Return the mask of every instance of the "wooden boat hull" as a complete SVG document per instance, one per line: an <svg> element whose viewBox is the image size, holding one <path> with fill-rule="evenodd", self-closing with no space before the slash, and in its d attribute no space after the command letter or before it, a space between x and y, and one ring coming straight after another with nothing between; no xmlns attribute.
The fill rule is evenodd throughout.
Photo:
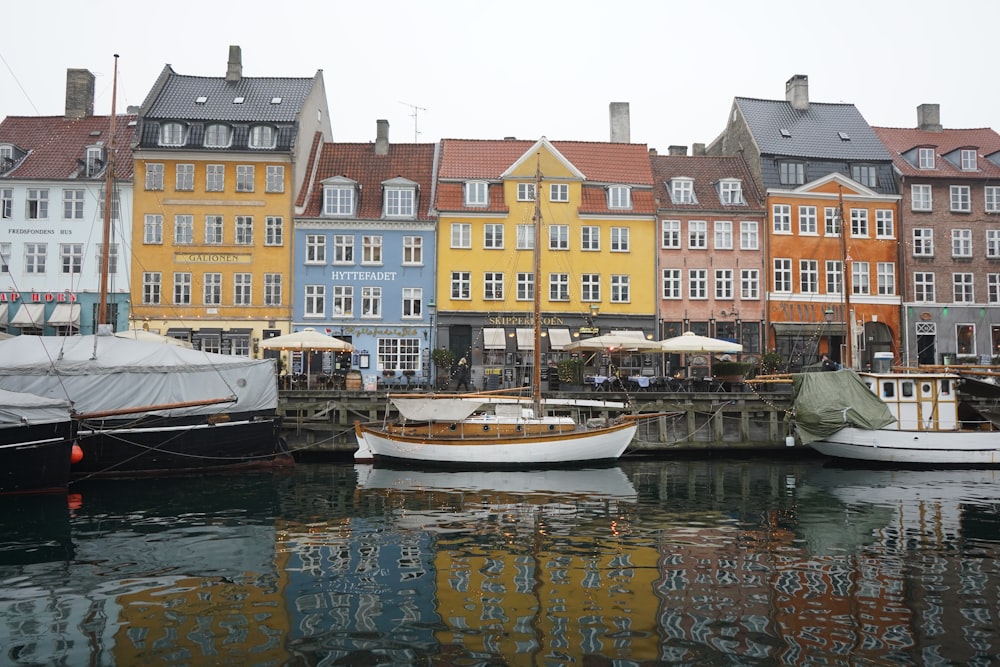
<svg viewBox="0 0 1000 667"><path fill-rule="evenodd" d="M828 456L864 461L921 465L960 465L981 466L1000 465L1000 432L979 430L945 431L910 431L887 429L870 430L853 427L846 427L823 439L810 443L811 447Z"/></svg>
<svg viewBox="0 0 1000 667"><path fill-rule="evenodd" d="M60 490L65 490L70 479L72 448L72 422L67 418L66 422L44 423L0 428L0 493L15 493Z"/></svg>

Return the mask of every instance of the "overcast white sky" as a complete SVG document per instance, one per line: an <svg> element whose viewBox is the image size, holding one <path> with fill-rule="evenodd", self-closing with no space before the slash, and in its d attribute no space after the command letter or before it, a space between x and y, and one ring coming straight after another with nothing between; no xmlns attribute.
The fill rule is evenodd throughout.
<svg viewBox="0 0 1000 667"><path fill-rule="evenodd" d="M612 0L507 0L503 2L436 0L335 0L281 3L274 0L172 0L158 4L100 0L28 0L6 5L0 52L0 115L63 115L66 68L87 68L97 75L96 114L110 113L114 52L119 54L118 111L141 103L165 64L186 75L224 76L230 43L242 46L244 76L310 76L323 69L335 141L374 141L377 118L389 119L392 142L414 142L414 105L420 142L451 138L505 138L608 141L610 101L630 103L631 140L666 152L668 146L711 142L723 128L734 96L784 99L784 84L792 74L808 75L812 102L853 102L872 126L914 127L919 103L940 103L944 127L992 127L1000 131L1000 87L996 82L996 40L990 36L1000 20L998 0L843 0L833 3L756 0Z"/></svg>

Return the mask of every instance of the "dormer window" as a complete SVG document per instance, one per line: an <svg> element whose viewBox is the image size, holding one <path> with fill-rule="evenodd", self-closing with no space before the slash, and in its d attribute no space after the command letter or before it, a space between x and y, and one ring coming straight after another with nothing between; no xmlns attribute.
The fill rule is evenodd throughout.
<svg viewBox="0 0 1000 667"><path fill-rule="evenodd" d="M417 184L404 178L396 178L382 183L384 196L383 206L384 216L388 218L415 218Z"/></svg>
<svg viewBox="0 0 1000 667"><path fill-rule="evenodd" d="M778 164L779 174L779 182L783 185L800 185L805 183L805 166L803 162L783 161Z"/></svg>
<svg viewBox="0 0 1000 667"><path fill-rule="evenodd" d="M935 153L933 148L918 148L918 169L935 169Z"/></svg>
<svg viewBox="0 0 1000 667"><path fill-rule="evenodd" d="M161 124L160 131L159 145L164 146L182 146L185 142L185 127L182 123L176 122L169 122Z"/></svg>
<svg viewBox="0 0 1000 667"><path fill-rule="evenodd" d="M875 165L857 164L851 166L852 179L859 183L868 187L877 187L877 169Z"/></svg>
<svg viewBox="0 0 1000 667"><path fill-rule="evenodd" d="M672 178L669 183L669 190L671 198L673 204L697 204L695 197L693 187L694 183L692 178Z"/></svg>
<svg viewBox="0 0 1000 667"><path fill-rule="evenodd" d="M86 148L85 155L85 173L87 178L93 178L99 175L104 168L105 164L105 153L102 146L91 146Z"/></svg>
<svg viewBox="0 0 1000 667"><path fill-rule="evenodd" d="M251 128L249 144L250 148L261 149L271 149L275 147L276 133L273 127L265 125L259 125Z"/></svg>
<svg viewBox="0 0 1000 667"><path fill-rule="evenodd" d="M631 198L631 188L627 186L616 185L608 187L608 207L611 209L632 209Z"/></svg>
<svg viewBox="0 0 1000 667"><path fill-rule="evenodd" d="M746 205L742 192L742 184L740 180L736 179L724 179L719 181L718 186L718 190L720 202L725 205Z"/></svg>
<svg viewBox="0 0 1000 667"><path fill-rule="evenodd" d="M215 123L209 125L205 128L204 143L204 147L217 147L222 148L229 147L231 143L232 133L230 126L223 124Z"/></svg>
<svg viewBox="0 0 1000 667"><path fill-rule="evenodd" d="M488 191L488 183L484 181L470 181L465 183L464 189L465 195L465 205L483 207L488 206L489 202Z"/></svg>
<svg viewBox="0 0 1000 667"><path fill-rule="evenodd" d="M14 147L10 145L0 145L0 173L4 173L10 170L13 166L15 161L14 154Z"/></svg>
<svg viewBox="0 0 1000 667"><path fill-rule="evenodd" d="M355 181L342 177L323 180L323 216L353 216L355 212L358 185Z"/></svg>
<svg viewBox="0 0 1000 667"><path fill-rule="evenodd" d="M977 171L977 151L973 149L962 149L960 153L961 163L961 169L964 171Z"/></svg>

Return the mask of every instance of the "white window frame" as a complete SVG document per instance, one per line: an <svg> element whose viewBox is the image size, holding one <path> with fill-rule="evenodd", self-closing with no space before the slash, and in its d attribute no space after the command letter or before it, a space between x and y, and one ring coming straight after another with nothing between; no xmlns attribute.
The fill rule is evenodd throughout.
<svg viewBox="0 0 1000 667"><path fill-rule="evenodd" d="M535 183L517 183L517 201L527 202L531 202L535 201Z"/></svg>
<svg viewBox="0 0 1000 667"><path fill-rule="evenodd" d="M549 250L569 250L569 226L560 224L549 225Z"/></svg>
<svg viewBox="0 0 1000 667"><path fill-rule="evenodd" d="M225 164L208 164L206 167L206 192L223 192L225 185Z"/></svg>
<svg viewBox="0 0 1000 667"><path fill-rule="evenodd" d="M331 317L336 318L353 318L354 314L353 308L354 300L354 286L350 285L332 285L332 291L331 295L332 301L332 306Z"/></svg>
<svg viewBox="0 0 1000 667"><path fill-rule="evenodd" d="M601 301L601 295L600 274L594 273L581 274L581 301L591 303L596 303Z"/></svg>
<svg viewBox="0 0 1000 667"><path fill-rule="evenodd" d="M791 213L791 205L787 204L773 204L772 209L772 219L773 233L778 234L791 234L792 230Z"/></svg>
<svg viewBox="0 0 1000 667"><path fill-rule="evenodd" d="M164 188L164 163L145 163L145 176L144 180L145 186L145 190L150 191L162 191Z"/></svg>
<svg viewBox="0 0 1000 667"><path fill-rule="evenodd" d="M407 266L423 266L423 238L419 236L403 236L402 243L403 250L402 265Z"/></svg>
<svg viewBox="0 0 1000 667"><path fill-rule="evenodd" d="M914 257L934 257L934 232L933 228L916 227L912 229L912 253Z"/></svg>
<svg viewBox="0 0 1000 667"><path fill-rule="evenodd" d="M929 184L911 184L910 188L911 194L911 211L933 211L933 187Z"/></svg>
<svg viewBox="0 0 1000 667"><path fill-rule="evenodd" d="M708 250L708 224L706 220L688 220L688 249L697 250Z"/></svg>
<svg viewBox="0 0 1000 667"><path fill-rule="evenodd" d="M386 187L384 191L384 207L386 218L404 218L411 219L415 217L415 212L416 190L412 187Z"/></svg>
<svg viewBox="0 0 1000 667"><path fill-rule="evenodd" d="M362 256L361 265L375 266L379 266L383 265L383 237L380 235L362 235L361 241L362 247Z"/></svg>
<svg viewBox="0 0 1000 667"><path fill-rule="evenodd" d="M952 258L971 258L973 255L973 233L971 229L951 229L952 243Z"/></svg>
<svg viewBox="0 0 1000 667"><path fill-rule="evenodd" d="M967 272L957 272L952 274L953 292L953 303L970 304L975 303L974 294L974 274Z"/></svg>
<svg viewBox="0 0 1000 667"><path fill-rule="evenodd" d="M682 247L681 242L681 220L672 219L668 220L661 220L661 247L665 249L679 249Z"/></svg>
<svg viewBox="0 0 1000 667"><path fill-rule="evenodd" d="M355 265L355 254L354 250L355 244L355 239L354 235L344 234L338 234L333 236L333 265Z"/></svg>
<svg viewBox="0 0 1000 667"><path fill-rule="evenodd" d="M581 228L581 251L588 252L593 252L600 251L600 227L596 225L583 225Z"/></svg>
<svg viewBox="0 0 1000 667"><path fill-rule="evenodd" d="M670 180L670 193L672 204L697 204L694 192L694 181L690 178L678 177Z"/></svg>
<svg viewBox="0 0 1000 667"><path fill-rule="evenodd" d="M734 271L730 268L725 268L721 269L715 269L714 274L714 298L717 300L723 300L727 301L733 299Z"/></svg>
<svg viewBox="0 0 1000 667"><path fill-rule="evenodd" d="M185 142L186 128L182 123L176 122L165 122L160 125L158 144L161 146L182 146Z"/></svg>
<svg viewBox="0 0 1000 667"><path fill-rule="evenodd" d="M504 223L483 223L483 248L490 250L504 250Z"/></svg>
<svg viewBox="0 0 1000 667"><path fill-rule="evenodd" d="M984 188L984 208L987 213L1000 213L1000 185L986 185Z"/></svg>
<svg viewBox="0 0 1000 667"><path fill-rule="evenodd" d="M723 179L718 182L720 202L724 205L746 205L742 192L742 182L737 179Z"/></svg>
<svg viewBox="0 0 1000 667"><path fill-rule="evenodd" d="M702 268L692 268L688 270L688 298L691 300L708 300L708 269Z"/></svg>
<svg viewBox="0 0 1000 667"><path fill-rule="evenodd" d="M270 247L278 247L284 245L284 224L282 216L265 216L265 236L264 245Z"/></svg>
<svg viewBox="0 0 1000 667"><path fill-rule="evenodd" d="M971 188L967 185L950 185L950 210L953 212L971 212Z"/></svg>
<svg viewBox="0 0 1000 667"><path fill-rule="evenodd" d="M255 192L255 165L236 165L236 192Z"/></svg>
<svg viewBox="0 0 1000 667"><path fill-rule="evenodd" d="M267 125L255 125L250 130L248 141L248 147L252 149L262 150L273 149L276 145L277 131L273 126Z"/></svg>
<svg viewBox="0 0 1000 667"><path fill-rule="evenodd" d="M175 191L194 191L194 178L195 166L191 163L180 163L175 165Z"/></svg>
<svg viewBox="0 0 1000 667"><path fill-rule="evenodd" d="M817 207L810 205L800 205L798 208L798 231L799 235L810 236L818 236L818 224Z"/></svg>
<svg viewBox="0 0 1000 667"><path fill-rule="evenodd" d="M221 123L210 123L205 126L203 141L203 146L213 148L225 148L231 145L233 132L231 126Z"/></svg>
<svg viewBox="0 0 1000 667"><path fill-rule="evenodd" d="M305 234L305 254L304 263L308 265L326 265L327 236L323 234Z"/></svg>
<svg viewBox="0 0 1000 667"><path fill-rule="evenodd" d="M569 202L569 185L565 183L551 183L550 188L549 201L555 203L565 203Z"/></svg>
<svg viewBox="0 0 1000 667"><path fill-rule="evenodd" d="M803 294L819 294L819 264L817 259L799 259L799 278L800 292Z"/></svg>
<svg viewBox="0 0 1000 667"><path fill-rule="evenodd" d="M896 293L896 266L895 262L878 262L876 265L877 281L877 293L881 296L894 296Z"/></svg>
<svg viewBox="0 0 1000 667"><path fill-rule="evenodd" d="M922 147L918 149L918 156L917 165L918 169L935 169L935 152L933 148Z"/></svg>
<svg viewBox="0 0 1000 667"><path fill-rule="evenodd" d="M661 284L661 298L665 300L678 300L682 299L683 282L682 270L678 268L662 269Z"/></svg>
<svg viewBox="0 0 1000 667"><path fill-rule="evenodd" d="M485 181L467 181L464 185L464 205L470 207L489 207L489 184Z"/></svg>
<svg viewBox="0 0 1000 667"><path fill-rule="evenodd" d="M891 209L876 209L875 216L876 238L883 239L891 239L895 237L894 211Z"/></svg>
<svg viewBox="0 0 1000 667"><path fill-rule="evenodd" d="M569 287L569 273L550 273L548 277L549 295L549 301L556 302L567 302L570 300Z"/></svg>
<svg viewBox="0 0 1000 667"><path fill-rule="evenodd" d="M759 224L757 220L744 220L740 222L740 250L759 250L760 244Z"/></svg>
<svg viewBox="0 0 1000 667"><path fill-rule="evenodd" d="M205 215L205 233L204 237L206 245L221 245L224 241L224 217L220 215Z"/></svg>
<svg viewBox="0 0 1000 667"><path fill-rule="evenodd" d="M419 287L403 287L401 291L401 319L422 319L422 305L423 301L422 294L423 290Z"/></svg>
<svg viewBox="0 0 1000 667"><path fill-rule="evenodd" d="M502 301L505 297L505 277L503 271L487 271L483 273L483 300L488 301Z"/></svg>
<svg viewBox="0 0 1000 667"><path fill-rule="evenodd" d="M285 189L285 169L284 165L266 165L266 177L265 192L270 193L283 193Z"/></svg>
<svg viewBox="0 0 1000 667"><path fill-rule="evenodd" d="M773 269L774 281L773 290L777 293L791 293L793 288L792 258L774 258L773 263Z"/></svg>
<svg viewBox="0 0 1000 667"><path fill-rule="evenodd" d="M451 271L450 278L451 300L471 301L471 272L467 271Z"/></svg>
<svg viewBox="0 0 1000 667"><path fill-rule="evenodd" d="M629 210L632 208L631 187L622 185L614 185L608 187L607 194L607 204L609 209L618 210Z"/></svg>
<svg viewBox="0 0 1000 667"><path fill-rule="evenodd" d="M353 185L345 184L347 185L324 185L323 190L323 216L345 216L350 217L354 215L356 202L355 189Z"/></svg>
<svg viewBox="0 0 1000 667"><path fill-rule="evenodd" d="M203 305L208 306L217 306L222 304L222 296L223 280L222 273L216 272L207 272L202 275L203 287Z"/></svg>
<svg viewBox="0 0 1000 667"><path fill-rule="evenodd" d="M627 227L613 226L610 230L610 252L615 253L626 253L630 252L630 229Z"/></svg>
<svg viewBox="0 0 1000 667"><path fill-rule="evenodd" d="M534 274L531 272L517 272L516 276L515 297L515 301L532 301L534 298Z"/></svg>
<svg viewBox="0 0 1000 667"><path fill-rule="evenodd" d="M163 214L144 214L144 224L143 243L147 245L155 244L159 245L163 243Z"/></svg>
<svg viewBox="0 0 1000 667"><path fill-rule="evenodd" d="M960 168L964 171L976 171L978 167L977 158L977 151L973 149L961 149L960 154Z"/></svg>
<svg viewBox="0 0 1000 667"><path fill-rule="evenodd" d="M729 250L733 249L733 225L732 221L724 220L718 220L714 222L714 242L713 247L717 250Z"/></svg>
<svg viewBox="0 0 1000 667"><path fill-rule="evenodd" d="M325 285L320 285L304 285L303 290L304 297L303 304L303 317L308 318L321 318L325 317L326 294L326 289Z"/></svg>
<svg viewBox="0 0 1000 667"><path fill-rule="evenodd" d="M741 300L760 300L760 269L741 269L740 273L741 289Z"/></svg>
<svg viewBox="0 0 1000 667"><path fill-rule="evenodd" d="M914 288L914 301L920 303L936 303L936 275L932 272L913 272Z"/></svg>
<svg viewBox="0 0 1000 667"><path fill-rule="evenodd" d="M630 276L626 274L612 274L610 277L610 301L613 303L630 303Z"/></svg>
<svg viewBox="0 0 1000 667"><path fill-rule="evenodd" d="M851 236L855 238L866 238L870 236L869 213L868 209L860 208L850 208L851 228Z"/></svg>
<svg viewBox="0 0 1000 667"><path fill-rule="evenodd" d="M451 223L450 247L456 249L471 249L472 245L472 230L471 223L457 223Z"/></svg>

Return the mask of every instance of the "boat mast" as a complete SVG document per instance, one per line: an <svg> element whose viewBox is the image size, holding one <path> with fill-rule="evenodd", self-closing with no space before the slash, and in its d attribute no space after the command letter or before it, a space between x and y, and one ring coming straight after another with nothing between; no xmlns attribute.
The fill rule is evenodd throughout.
<svg viewBox="0 0 1000 667"><path fill-rule="evenodd" d="M105 168L106 172L104 200L103 230L102 234L100 286L97 322L97 329L108 323L108 310L107 306L111 231L111 219L114 201L114 181L116 140L116 95L118 54L114 54L114 68L110 123L110 139Z"/></svg>
<svg viewBox="0 0 1000 667"><path fill-rule="evenodd" d="M533 295L533 365L532 388L532 400L534 415L539 418L541 414L540 336L541 320L540 283L541 269L541 255L539 248L541 241L541 192L542 176L540 168L540 156L537 156L534 193L535 203L533 219L533 231L534 235L533 252L533 272L534 276Z"/></svg>
<svg viewBox="0 0 1000 667"><path fill-rule="evenodd" d="M845 368L853 368L852 350L853 346L852 321L850 296L851 286L850 272L848 265L850 258L848 253L847 236L848 225L845 223L844 212L843 187L838 185L839 209L838 213L840 224L841 254L842 262L842 301L844 311L843 315L845 324L846 339L844 364Z"/></svg>

